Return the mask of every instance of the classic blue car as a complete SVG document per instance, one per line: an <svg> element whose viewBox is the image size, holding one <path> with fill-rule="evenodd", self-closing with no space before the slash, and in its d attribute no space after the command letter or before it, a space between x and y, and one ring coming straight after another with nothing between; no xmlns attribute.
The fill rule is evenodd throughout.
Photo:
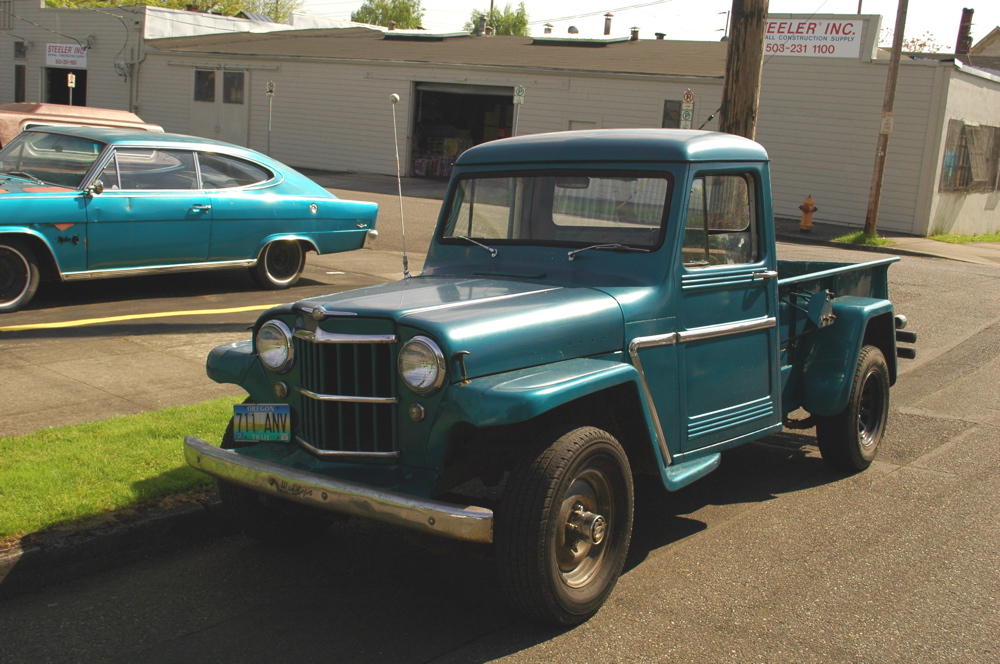
<svg viewBox="0 0 1000 664"><path fill-rule="evenodd" d="M0 152L0 313L18 310L29 303L42 279L69 280L132 275L155 272L244 267L263 289L285 289L299 280L308 250L322 254L361 248L376 222L377 204L341 200L295 170L253 150L192 136L91 127L35 129L22 133Z"/></svg>

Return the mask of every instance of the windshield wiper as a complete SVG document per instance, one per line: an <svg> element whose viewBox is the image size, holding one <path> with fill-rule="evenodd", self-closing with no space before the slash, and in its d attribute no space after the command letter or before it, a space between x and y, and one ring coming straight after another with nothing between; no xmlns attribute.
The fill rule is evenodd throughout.
<svg viewBox="0 0 1000 664"><path fill-rule="evenodd" d="M20 171L5 171L2 175L18 177L31 180L39 184L48 184L40 179L26 172Z"/></svg>
<svg viewBox="0 0 1000 664"><path fill-rule="evenodd" d="M498 251L494 248L490 247L471 238L466 236L454 236L458 239L467 241L473 244L483 248L490 252L491 257L497 257Z"/></svg>
<svg viewBox="0 0 1000 664"><path fill-rule="evenodd" d="M575 259L576 254L589 250L604 250L630 252L637 252L648 253L650 249L637 248L615 243L609 244L601 244L593 245L568 252L568 259L571 261Z"/></svg>

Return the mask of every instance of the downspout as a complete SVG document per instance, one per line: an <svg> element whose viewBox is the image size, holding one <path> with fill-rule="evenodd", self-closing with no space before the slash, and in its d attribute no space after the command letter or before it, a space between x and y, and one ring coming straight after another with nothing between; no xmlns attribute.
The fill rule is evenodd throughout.
<svg viewBox="0 0 1000 664"><path fill-rule="evenodd" d="M132 69L132 90L130 90L130 111L136 114L139 108L139 76L141 68L141 63L146 59L145 44L144 37L147 17L146 14L146 7L142 6L141 23L139 33L137 50L139 57L134 59L130 66Z"/></svg>

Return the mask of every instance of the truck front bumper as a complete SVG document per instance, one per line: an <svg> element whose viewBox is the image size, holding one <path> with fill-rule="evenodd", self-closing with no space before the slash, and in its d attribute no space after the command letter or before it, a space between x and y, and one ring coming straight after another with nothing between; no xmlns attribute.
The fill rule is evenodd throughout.
<svg viewBox="0 0 1000 664"><path fill-rule="evenodd" d="M486 543L492 542L493 513L490 509L474 506L462 506L377 488L350 481L337 479L289 468L270 462L260 460L216 447L194 436L187 436L184 442L186 459L189 465L217 478L264 494L342 514L367 518L416 531L459 540Z"/></svg>

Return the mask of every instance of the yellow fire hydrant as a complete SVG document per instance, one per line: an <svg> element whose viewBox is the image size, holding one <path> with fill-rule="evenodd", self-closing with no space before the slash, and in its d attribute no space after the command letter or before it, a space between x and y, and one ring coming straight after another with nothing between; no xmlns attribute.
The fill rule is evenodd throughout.
<svg viewBox="0 0 1000 664"><path fill-rule="evenodd" d="M808 195L799 208L803 212L800 224L800 232L809 232L812 228L813 224L812 217L814 212L818 210L818 209L812 196Z"/></svg>

